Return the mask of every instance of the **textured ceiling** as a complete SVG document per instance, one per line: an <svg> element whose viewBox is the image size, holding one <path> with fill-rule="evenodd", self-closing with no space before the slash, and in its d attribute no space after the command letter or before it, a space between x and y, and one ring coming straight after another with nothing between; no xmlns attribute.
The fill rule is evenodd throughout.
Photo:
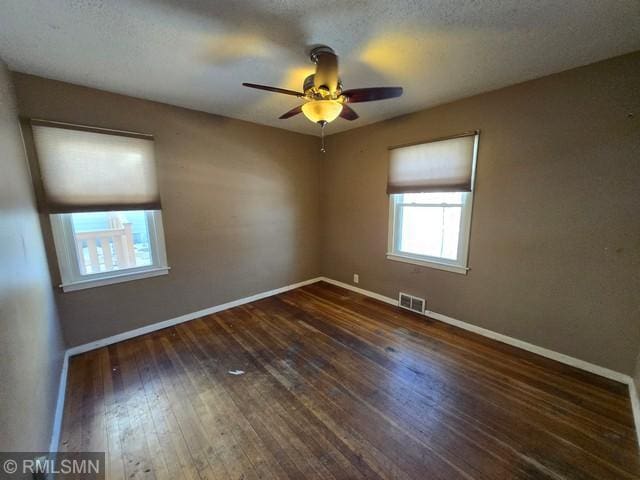
<svg viewBox="0 0 640 480"><path fill-rule="evenodd" d="M640 0L470 0L390 1L239 0L229 1L192 0L1 0L0 5L0 55L13 70L316 135L319 128L301 116L279 121L276 117L298 104L297 98L242 88L243 81L300 89L303 78L314 70L306 54L313 44L329 44L340 56L341 75L345 88L391 85L403 85L406 94L400 99L353 105L362 118L352 123L339 119L328 127L328 134L640 49Z"/></svg>

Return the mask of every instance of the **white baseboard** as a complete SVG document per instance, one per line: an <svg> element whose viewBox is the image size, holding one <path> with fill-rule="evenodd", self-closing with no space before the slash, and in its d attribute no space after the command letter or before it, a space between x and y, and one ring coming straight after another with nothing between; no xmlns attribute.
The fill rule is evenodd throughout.
<svg viewBox="0 0 640 480"><path fill-rule="evenodd" d="M548 349L502 334L458 320L436 312L426 310L425 315L429 317L443 322L472 332L501 342L545 357L576 368L628 385L631 380L631 376L603 367Z"/></svg>
<svg viewBox="0 0 640 480"><path fill-rule="evenodd" d="M397 306L398 304L398 300L373 292L348 284L326 277L322 277L321 280L327 283L331 284L353 291L389 304Z"/></svg>
<svg viewBox="0 0 640 480"><path fill-rule="evenodd" d="M64 354L62 367L60 375L58 390L58 394L56 402L56 406L50 443L49 452L57 452L59 445L64 410L64 406L68 373L68 360L69 358L68 351Z"/></svg>
<svg viewBox="0 0 640 480"><path fill-rule="evenodd" d="M329 283L367 296L392 305L398 305L398 300L326 277L317 277L305 281L264 292L191 313L88 343L70 348L66 351L61 376L50 450L57 451L63 415L69 357L116 343L228 309L321 281ZM631 399L638 438L640 445L640 400L632 378L627 375L517 339L431 311L425 311L426 316L463 329L580 369L629 385Z"/></svg>
<svg viewBox="0 0 640 480"><path fill-rule="evenodd" d="M640 445L640 384L638 386L632 378L629 384L629 390L632 408L634 420L636 427L636 432L638 440L638 444Z"/></svg>
<svg viewBox="0 0 640 480"><path fill-rule="evenodd" d="M69 348L67 352L69 356L73 356L126 340L149 333L169 327L228 309L275 295L300 287L321 281L322 277L317 277L308 280L264 292L201 310L182 315L177 317L121 333L95 341Z"/></svg>
<svg viewBox="0 0 640 480"><path fill-rule="evenodd" d="M57 401L49 450L54 453L58 450L63 416L66 389L69 358L73 356L162 329L238 306L321 281L323 277L318 277L253 295L212 307L183 315L175 318L163 321L108 337L92 342L67 349L64 356L63 365L60 377Z"/></svg>
<svg viewBox="0 0 640 480"><path fill-rule="evenodd" d="M424 315L428 317L501 342L577 368L628 385L636 433L639 447L640 447L640 391L636 387L634 380L631 376L618 372L551 350L531 344L527 342L455 319L439 313L426 310ZM392 305L398 305L398 300L326 277L321 278L326 282L364 295Z"/></svg>
<svg viewBox="0 0 640 480"><path fill-rule="evenodd" d="M501 342L557 361L628 385L633 381L630 376L560 353L502 334L435 312L426 310L424 315L429 317L457 327ZM352 285L324 277L322 280L326 282L370 297L394 305L398 305L398 300L359 288Z"/></svg>

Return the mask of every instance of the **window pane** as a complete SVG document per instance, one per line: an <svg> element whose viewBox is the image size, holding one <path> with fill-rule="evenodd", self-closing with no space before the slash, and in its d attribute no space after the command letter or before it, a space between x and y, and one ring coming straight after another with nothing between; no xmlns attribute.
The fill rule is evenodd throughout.
<svg viewBox="0 0 640 480"><path fill-rule="evenodd" d="M432 192L430 193L408 193L403 195L403 203L419 203L438 204L445 203L462 204L464 192Z"/></svg>
<svg viewBox="0 0 640 480"><path fill-rule="evenodd" d="M422 255L437 257L441 256L443 235L442 237L443 207L402 207L402 218L400 250L404 252Z"/></svg>
<svg viewBox="0 0 640 480"><path fill-rule="evenodd" d="M149 240L149 232L146 211L123 211L121 212L98 212L76 213L71 214L71 220L80 274L87 275L108 271L121 270L152 265L151 244Z"/></svg>
<svg viewBox="0 0 640 480"><path fill-rule="evenodd" d="M399 249L403 252L420 255L453 260L457 260L462 207L422 207L404 206L402 210L402 220Z"/></svg>
<svg viewBox="0 0 640 480"><path fill-rule="evenodd" d="M443 224L443 236L442 257L447 259L456 260L458 256L458 248L460 224L460 220L462 208L460 207L448 207L443 209L444 211Z"/></svg>

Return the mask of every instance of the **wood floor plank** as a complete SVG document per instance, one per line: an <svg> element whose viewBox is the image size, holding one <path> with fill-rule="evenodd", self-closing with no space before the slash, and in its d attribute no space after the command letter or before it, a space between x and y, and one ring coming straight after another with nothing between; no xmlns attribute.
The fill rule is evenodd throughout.
<svg viewBox="0 0 640 480"><path fill-rule="evenodd" d="M324 424L354 452L356 459L355 465L368 467L379 474L384 478L405 479L410 478L400 465L392 461L388 455L388 451L377 449L372 440L364 437L351 424L348 412L341 408L332 401L331 395L326 395L319 391L314 395L305 387L304 376L289 359L277 359L264 346L259 339L249 334L257 349L252 344L240 342L242 346L253 354L255 358L260 358L262 364L274 378L299 400L306 409L309 415L313 415L321 419ZM219 337L225 335L219 329L215 329L214 334ZM238 329L239 333L246 334L245 329ZM210 324L210 328L214 329L214 325ZM235 315L241 313L236 310Z"/></svg>
<svg viewBox="0 0 640 480"><path fill-rule="evenodd" d="M630 456L624 454L625 450L619 449L619 445L615 445L614 438L608 439L603 439L611 442L615 447L614 451L610 449L609 454L614 460L618 460L614 463L629 463L635 466L637 472L637 456L635 444L631 445L627 452L631 452ZM596 445L592 444L585 450L589 451L590 449L595 452L599 452L604 447L608 445L603 442ZM478 397L478 401L482 401L490 396L491 392L489 391ZM464 376L460 381L452 382L447 383L465 385ZM509 408L502 410L509 411L515 411L520 412L522 408ZM536 414L535 410L530 410L526 416L528 418L532 418L532 415ZM537 427L544 424L539 417L535 419ZM488 418L493 418L500 414L500 410L490 415L486 416ZM339 333L334 332L330 334L336 337L340 337ZM522 436L528 439L531 435L531 432L526 435ZM557 424L553 422L553 431L555 431ZM422 382L422 379L418 379L415 383L418 384ZM335 320L336 316L332 316L332 321ZM349 342L349 339L342 339L346 342ZM428 387L430 391L433 387L429 385ZM553 421L557 419L557 417L552 417ZM511 425L505 421L504 425ZM565 441L566 439L561 437L561 440ZM469 405L469 409L474 405ZM384 359L377 361L386 361ZM479 387L483 387L482 383Z"/></svg>
<svg viewBox="0 0 640 480"><path fill-rule="evenodd" d="M321 282L74 357L70 361L60 450L73 451L106 451L108 479L243 479L247 480L306 479L467 479L640 480L640 455L626 386L409 312L332 285Z"/></svg>
<svg viewBox="0 0 640 480"><path fill-rule="evenodd" d="M345 312L349 319L351 325L356 326L361 318L365 318L368 327L376 325L375 333L380 333L380 327L389 328L401 338L426 342L422 345L435 352L446 349L447 357L457 357L464 356L468 364L472 360L475 369L489 362L492 376L500 374L514 381L518 379L515 375L529 374L523 386L532 387L546 376L556 384L564 378L559 374L557 361L553 371L536 368L536 362L527 362L527 358L535 358L537 362L545 359L516 350L517 355L506 356L499 353L503 348L513 348L493 341L489 348L483 346L483 342L492 342L484 338L438 322L434 322L379 302L375 302L376 309L370 312L371 302L360 303L355 311L326 301L326 293L323 289L323 295L313 296L317 301L310 305L321 306L324 302L333 315L339 316L339 312ZM607 394L606 401L596 405L597 413L601 415L609 410L621 419L621 423L628 426L631 420L626 393L626 386L622 386L622 395L614 398ZM600 392L590 383L587 387L587 394L580 398L579 408L586 408ZM569 388L557 389L552 392L558 399L575 393L576 389L580 389L580 383L573 381ZM306 291L295 292L310 295L316 287L311 284ZM576 397L570 397L575 404ZM426 333L421 336L415 333ZM452 337L451 342L445 340ZM591 375L591 379L599 378ZM336 298L346 298L342 295ZM466 363L458 362L461 366Z"/></svg>
<svg viewBox="0 0 640 480"><path fill-rule="evenodd" d="M329 352L331 356L325 359L322 369L342 391L359 392L359 402L369 405L394 424L399 425L425 445L452 459L456 452L451 447L463 439L468 445L465 463L470 463L470 457L476 455L479 467L490 467L491 471L481 475L476 468L471 467L474 478L498 478L507 474L502 468L506 462L501 458L499 445L487 445L492 439L488 437L483 438L483 442L474 442L466 432L473 426L464 423L459 429L450 428L460 423L458 418L449 415L448 422L453 425L445 425L440 421L445 413L442 409L436 412L432 405L426 405L427 397L416 400L414 392L397 377L390 382L376 382L371 380L371 370L375 370L375 366L366 364L335 349L320 337L314 336L307 339L303 337L289 338L295 344L301 346L299 356L313 367L323 350ZM523 471L508 471L510 478L531 478ZM485 462L487 456L493 456L497 462ZM287 331L295 330L295 325L287 325ZM317 349L315 344L322 346ZM267 317L262 320L268 322Z"/></svg>
<svg viewBox="0 0 640 480"><path fill-rule="evenodd" d="M457 350L474 360L474 364L490 362L494 373L498 371L506 371L512 374L527 376L527 384L532 385L545 385L559 396L570 396L574 403L577 398L572 396L577 390L587 394L580 398L580 405L583 409L593 402L597 402L598 413L609 412L614 416L622 419L622 423L628 425L631 420L626 386L585 372L588 377L587 384L577 381L579 371L566 366L566 372L571 372L571 377L563 374L563 365L553 362L553 370L541 368L540 363L552 361L528 353L529 358L536 358L535 362L527 361L527 354L514 348L438 322L430 321L380 302L373 302L365 297L354 298L347 296L349 300L358 302L357 312L349 311L353 325L354 318L364 314L368 321L383 319L386 327L393 326L395 330L410 339L420 338L427 341L440 341L450 349L447 353L451 355ZM500 350L510 350L517 354L512 356L496 355L496 348ZM596 386L598 380L606 382L606 389L602 393ZM622 395L612 398L609 392L616 386ZM327 292L323 290L322 295L314 297L321 302L325 299ZM413 329L426 333L426 336L418 337ZM311 295L315 286L311 285L305 293ZM339 298L345 299L344 289L340 289ZM414 328L406 330L407 322ZM335 310L335 304L329 303L330 307Z"/></svg>
<svg viewBox="0 0 640 480"><path fill-rule="evenodd" d="M129 479L155 479L155 474L151 468L152 462L147 442L143 430L138 403L140 399L137 367L132 354L131 342L123 342L109 347L109 355L111 362L113 383L117 406L117 420L119 428L121 449L123 453L125 474Z"/></svg>
<svg viewBox="0 0 640 480"><path fill-rule="evenodd" d="M410 391L405 395L399 395L400 382L393 382L394 387L393 391L387 391L386 399L383 393L384 388L378 388L373 380L368 386L363 382L374 367L367 368L366 364L359 365L357 357L341 356L339 349L331 352L334 361L325 365L323 370L340 378L346 379L346 383L352 391L362 389L362 398L372 397L380 407L380 411L403 412L419 412L421 408L420 399L415 397ZM450 446L462 443L466 445L466 460L473 464L474 445L480 449L480 455L476 457L481 461L475 464L476 468L482 469L485 463L483 453L487 454L496 449L498 445L482 453L483 448L490 439L486 437L479 437L475 442L470 433L469 428L462 428L456 424L457 416L449 416L445 425L454 427L449 433L455 435L466 437L466 441L462 438L450 443L452 439L447 437L447 431L439 431L437 435L432 436L432 443L434 447L443 442L445 447L440 451L445 454ZM613 468L608 468L610 464L602 465L598 458L593 458L591 463L586 463L586 457L583 461L594 476L589 476L585 473L585 478L628 478L624 471ZM549 473L561 468L576 455L580 455L584 453L576 449L561 449L568 451L566 458L555 458L555 465L550 463L554 460L554 456L546 455L538 459L539 465L550 464ZM320 351L315 351L317 344L323 342L323 338L315 338L306 345L304 337L290 337L289 341L298 342L304 347L299 350L309 355L312 360L314 355L320 355ZM428 424L420 424L420 415L413 417L394 413L394 418L405 416L404 429L410 432L414 425L420 425L421 430L430 428ZM322 350L332 350L331 344L324 344ZM296 328L289 325L286 329L286 335ZM375 375L379 378L384 377L384 372L380 371ZM497 472L489 473L489 478L495 478ZM545 443L553 442L553 438L545 438ZM348 371L348 365L354 365L352 372ZM396 404L405 408L393 408ZM477 471L474 477L482 477ZM384 386L386 382L379 382Z"/></svg>
<svg viewBox="0 0 640 480"><path fill-rule="evenodd" d="M181 340L186 348L180 351L186 366L196 374L206 392L207 403L216 410L217 420L223 427L222 434L233 436L236 443L249 461L259 478L287 478L285 472L270 450L268 445L276 445L277 441L274 436L266 416L257 416L251 407L250 391L251 387L242 381L243 385L229 385L227 381L229 376L228 371L217 356L205 355L203 351L199 349L201 345L200 331L196 330L198 322L186 328L179 328ZM242 387L242 394L238 395L235 387ZM198 338L192 335L192 331L198 331ZM221 438L223 445L227 439ZM264 442L265 437L270 441Z"/></svg>
<svg viewBox="0 0 640 480"><path fill-rule="evenodd" d="M260 385L265 381L265 372L250 369L240 376L229 375L228 370L246 369L251 360L246 357L246 352L237 355L216 344L210 342L206 331L202 328L197 330L198 339L190 335L191 340L204 352L208 354L206 358L215 358L217 363L221 364L222 374L221 382L227 390L237 408L248 421L255 433L267 440L261 448L267 453L273 450L274 455L268 458L277 458L282 464L276 478L334 478L322 465L314 461L315 457L310 452L306 445L292 432L287 423L278 418L274 411L275 399L271 398L269 402L263 401L259 394ZM255 448L251 459L257 460Z"/></svg>
<svg viewBox="0 0 640 480"><path fill-rule="evenodd" d="M373 471L367 468L354 469L353 464L357 457L338 437L293 395L287 389L286 382L279 383L267 365L260 363L261 356L248 345L245 350L253 355L253 361L257 360L260 365L264 367L264 376L263 381L258 383L258 392L265 408L273 408L279 416L281 421L285 422L293 433L306 442L310 447L317 451L318 455L331 470L334 478L378 478ZM189 331L197 332L198 336L208 338L211 349L219 354L229 358L234 358L229 349L233 345L223 331L218 330L213 332L205 327L204 329L189 328ZM294 475L293 478L300 478L300 475Z"/></svg>
<svg viewBox="0 0 640 480"><path fill-rule="evenodd" d="M579 418L580 422L576 422L575 418L567 419L559 415L556 409L552 408L549 412L545 409L540 409L544 404L539 397L523 398L514 404L508 401L518 399L520 395L512 382L504 382L509 389L507 393L501 391L497 392L486 388L488 384L494 383L492 379L484 378L478 384L478 378L471 378L467 375L462 374L455 377L438 378L437 374L430 375L429 364L423 364L420 371L421 377L412 382L417 386L426 382L426 392L434 392L434 385L443 384L447 392L447 397L455 395L458 401L462 401L457 390L452 390L449 386L459 386L464 390L467 383L476 382L474 389L477 393L482 393L474 403L468 405L467 409L474 408L477 402L485 402L491 399L492 395L499 395L499 402L495 405L499 410L486 417L495 418L502 411L524 413L527 418L537 426L545 424L540 422L539 413L549 413L547 417L553 420L554 432L559 431L564 427L562 438L570 438L578 444L585 444L588 450L599 451L603 449L608 450L608 454L615 458L620 457L620 461L637 462L637 456L634 452L635 444L631 443L627 449L618 448L624 445L620 436L607 436L608 431L603 431L600 436L596 438L596 442L589 436L579 437L585 433L590 433L597 424L587 425L592 428L584 428L576 432L566 428L580 427L585 422L585 418ZM415 363L407 362L406 344L396 344L393 352L389 354L388 348L377 352L366 352L367 345L375 347L375 343L357 346L358 342L366 337L366 333L359 332L356 337L346 338L339 331L331 330L327 334L333 338L341 338L342 342L351 346L377 363L382 364L391 361L385 356L398 359L398 362L406 364L408 369L414 369ZM331 315L331 327L339 326L339 315ZM440 355L439 368L448 362L448 353ZM631 456L624 459L625 452L632 452ZM472 377L478 376L474 366ZM563 404L562 399L557 402ZM504 421L505 426L510 424ZM534 409L529 405L535 405ZM526 437L530 436L529 432Z"/></svg>
<svg viewBox="0 0 640 480"><path fill-rule="evenodd" d="M202 479L215 478L217 474L222 468L213 452L220 453L208 440L208 435L203 424L203 420L207 423L200 408L199 400L194 393L187 375L177 358L174 349L178 341L178 337L174 329L170 329L163 334L157 335L154 341L148 344L155 362L164 373L161 376L163 389L168 397L178 430L183 438L191 468L195 470L197 477ZM240 469L239 465L247 463L242 455L232 446L223 452L223 466L229 476L234 476L234 471ZM246 471L246 476L254 475L252 471ZM231 456L231 460L226 459Z"/></svg>
<svg viewBox="0 0 640 480"><path fill-rule="evenodd" d="M156 363L156 357L153 353L153 345L168 331L162 331L144 338L137 351L136 359L141 375L156 430L161 439L163 456L171 478L199 479L200 477L196 468L196 462L191 456L186 440L176 414L174 404L175 400L169 396L165 387L166 379L173 373L164 365ZM225 472L219 476L224 479Z"/></svg>
<svg viewBox="0 0 640 480"><path fill-rule="evenodd" d="M536 408L544 411L550 415L563 415L568 416L567 421L573 425L580 426L586 422L593 420L589 433L598 428L602 428L601 437L606 439L607 444L619 444L624 447L633 447L635 443L635 435L631 417L624 418L620 421L613 421L597 412L592 415L583 408L588 399L580 398L573 403L567 403L562 396L554 397L545 392L535 389L531 385L506 375L501 376L501 382L497 382L494 376L485 374L477 366L477 362L473 359L469 359L467 354L461 356L451 349L447 349L442 345L433 346L423 343L420 347L420 360L424 360L425 355L428 359L435 357L433 362L428 362L438 366L438 370L459 374L463 380L465 375L473 380L481 379L483 385L490 386L507 391L510 398L514 400L520 400L524 403L535 403ZM631 412L625 387L624 393L613 398L612 402L620 397L626 400L618 408ZM331 312L332 323L339 324L341 317L339 313ZM407 349L403 348L403 361L412 360L407 354ZM348 321L341 323L348 324L350 329L354 330L356 322ZM358 340L368 340L365 338L370 332L364 331L363 339L357 332ZM437 332L427 331L425 336L430 337L436 336ZM414 336L404 341L402 346L407 348L406 341L414 341ZM464 382L455 381L451 384L458 385ZM568 385L566 389L574 389L574 385ZM380 328L375 328L375 333L380 334ZM387 316L386 321L392 324L391 319ZM393 308L386 305L387 309ZM502 348L498 343L497 348ZM569 409L563 408L568 405Z"/></svg>

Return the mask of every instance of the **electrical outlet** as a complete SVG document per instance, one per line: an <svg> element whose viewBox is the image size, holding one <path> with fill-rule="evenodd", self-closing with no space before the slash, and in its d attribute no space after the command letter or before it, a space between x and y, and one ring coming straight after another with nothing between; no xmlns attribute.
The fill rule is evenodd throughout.
<svg viewBox="0 0 640 480"><path fill-rule="evenodd" d="M353 282L356 284L360 283L359 282L359 275L357 274L353 274Z"/></svg>

